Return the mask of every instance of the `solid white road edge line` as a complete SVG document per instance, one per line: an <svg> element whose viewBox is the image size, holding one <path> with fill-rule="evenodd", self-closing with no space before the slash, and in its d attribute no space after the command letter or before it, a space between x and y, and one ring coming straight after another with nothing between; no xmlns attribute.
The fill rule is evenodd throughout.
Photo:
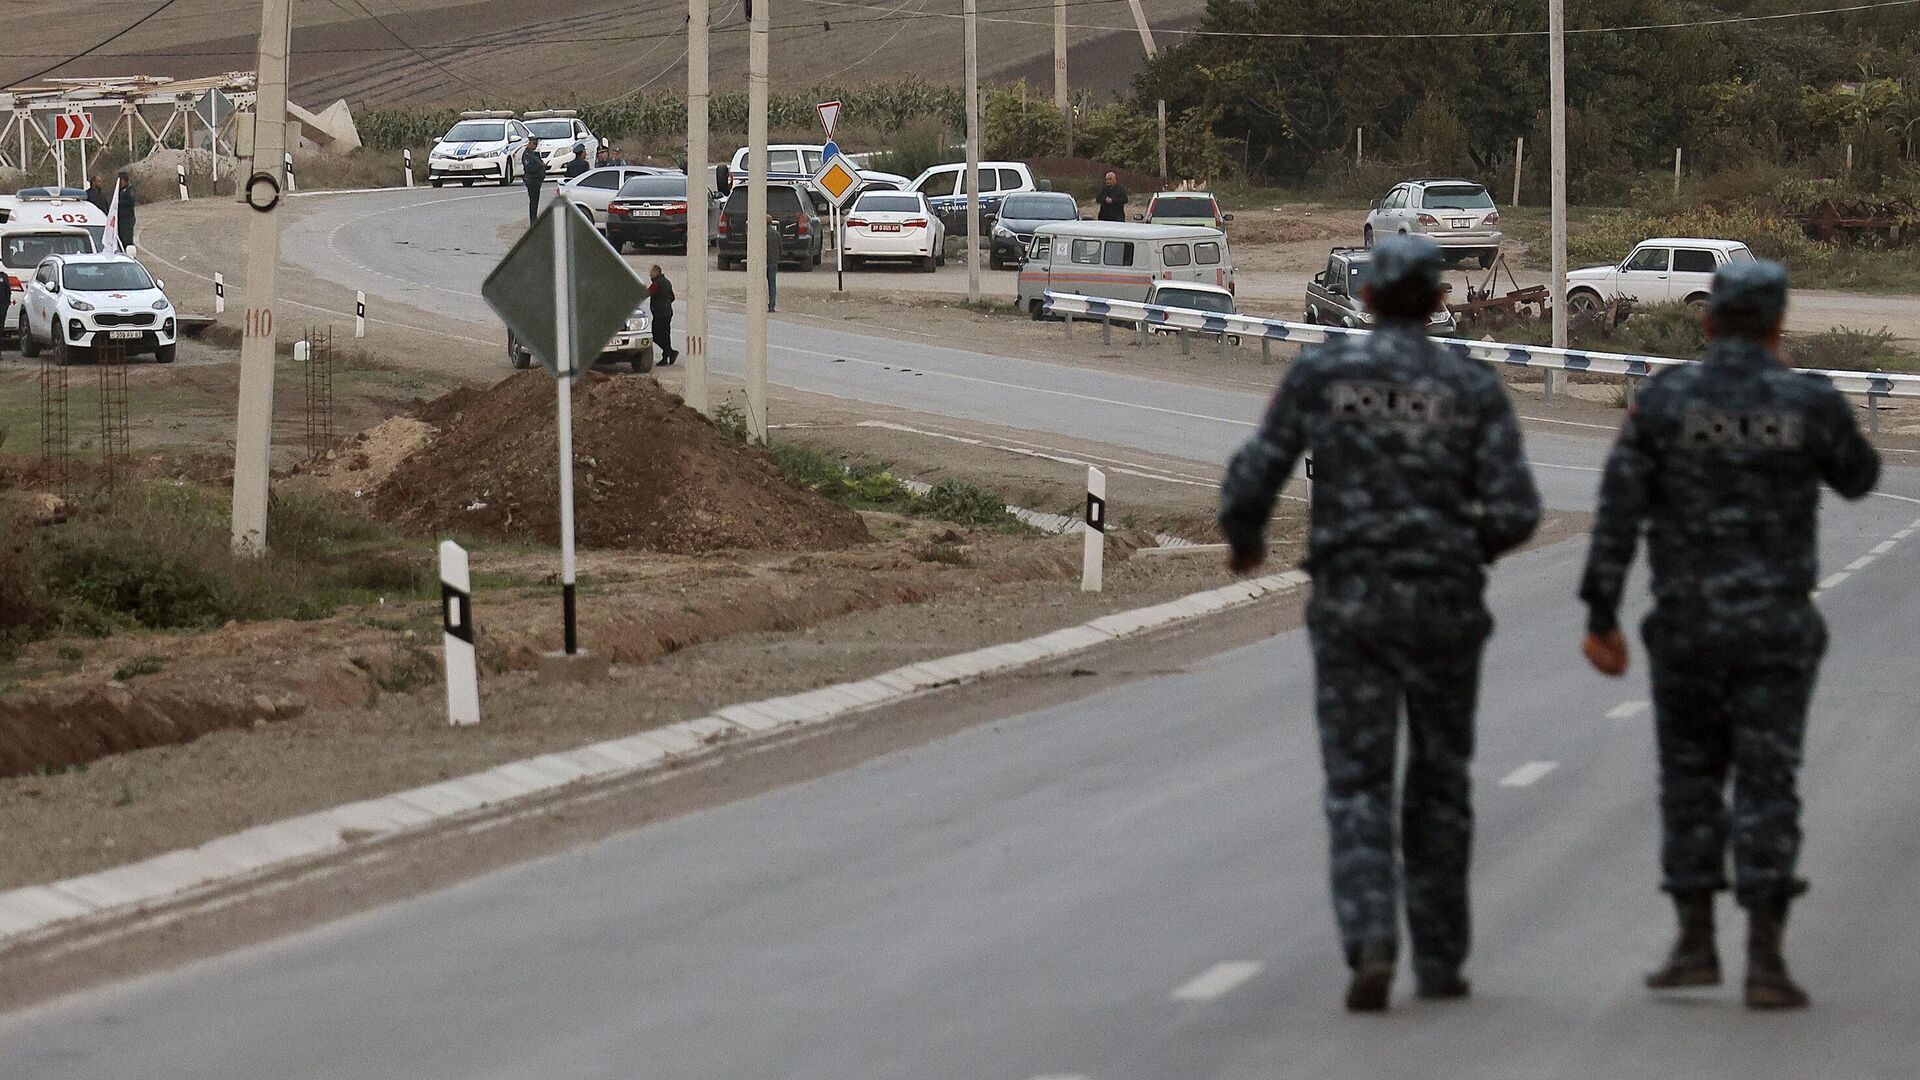
<svg viewBox="0 0 1920 1080"><path fill-rule="evenodd" d="M1174 990L1171 996L1173 1000L1188 1002L1211 1002L1238 988L1258 974L1263 965L1257 962L1244 962L1224 962L1216 965Z"/></svg>
<svg viewBox="0 0 1920 1080"><path fill-rule="evenodd" d="M1631 700L1620 703L1607 712L1607 718L1619 721L1630 719L1650 706L1650 701L1642 700Z"/></svg>
<svg viewBox="0 0 1920 1080"><path fill-rule="evenodd" d="M0 949L44 936L71 922L120 915L215 886L342 851L351 844L417 830L488 807L525 800L582 780L606 780L664 767L711 751L716 745L787 728L817 724L925 692L1077 653L1105 642L1186 621L1296 589L1309 579L1304 571L1290 570L1195 593L1164 603L1115 613L1031 638L905 665L866 679L719 709L715 714L571 750L545 754L430 785L258 826L193 847L82 876L0 892Z"/></svg>
<svg viewBox="0 0 1920 1080"><path fill-rule="evenodd" d="M1499 786L1521 788L1530 786L1557 768L1559 763L1550 761L1531 761L1517 768L1499 781Z"/></svg>

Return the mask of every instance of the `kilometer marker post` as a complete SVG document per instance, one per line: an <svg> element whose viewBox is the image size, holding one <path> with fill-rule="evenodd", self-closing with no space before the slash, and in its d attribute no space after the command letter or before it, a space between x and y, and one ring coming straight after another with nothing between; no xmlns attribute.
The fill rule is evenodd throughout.
<svg viewBox="0 0 1920 1080"><path fill-rule="evenodd" d="M479 708L474 628L472 623L471 580L468 552L456 542L446 539L439 546L446 681L449 721L455 727L479 723Z"/></svg>
<svg viewBox="0 0 1920 1080"><path fill-rule="evenodd" d="M1103 569L1106 519L1105 476L1097 467L1089 467L1087 477L1087 497L1085 519L1082 592L1100 592L1103 588Z"/></svg>

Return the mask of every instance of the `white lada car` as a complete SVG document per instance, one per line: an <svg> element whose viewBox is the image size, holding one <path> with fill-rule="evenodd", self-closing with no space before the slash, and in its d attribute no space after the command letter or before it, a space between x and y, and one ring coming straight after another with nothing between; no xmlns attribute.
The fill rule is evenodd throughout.
<svg viewBox="0 0 1920 1080"><path fill-rule="evenodd" d="M170 363L175 359L177 315L158 281L136 259L120 254L71 254L48 256L25 286L18 327L23 355L32 358L48 347L58 363L65 364L108 344L123 346L128 354L151 353L159 363Z"/></svg>

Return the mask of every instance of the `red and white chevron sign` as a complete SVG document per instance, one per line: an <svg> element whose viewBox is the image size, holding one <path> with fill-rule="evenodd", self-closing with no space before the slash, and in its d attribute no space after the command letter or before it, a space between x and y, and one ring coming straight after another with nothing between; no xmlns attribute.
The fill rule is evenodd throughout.
<svg viewBox="0 0 1920 1080"><path fill-rule="evenodd" d="M53 117L53 133L56 141L64 141L80 139L92 139L96 138L91 115L84 113L57 115Z"/></svg>

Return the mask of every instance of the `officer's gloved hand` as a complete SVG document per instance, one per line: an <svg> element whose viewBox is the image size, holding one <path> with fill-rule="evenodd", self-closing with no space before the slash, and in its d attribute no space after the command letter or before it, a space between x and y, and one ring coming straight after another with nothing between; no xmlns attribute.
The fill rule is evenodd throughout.
<svg viewBox="0 0 1920 1080"><path fill-rule="evenodd" d="M1582 641L1582 650L1589 663L1599 672L1610 677L1619 677L1627 671L1629 657L1628 646L1620 630L1616 627L1599 633L1589 632Z"/></svg>

